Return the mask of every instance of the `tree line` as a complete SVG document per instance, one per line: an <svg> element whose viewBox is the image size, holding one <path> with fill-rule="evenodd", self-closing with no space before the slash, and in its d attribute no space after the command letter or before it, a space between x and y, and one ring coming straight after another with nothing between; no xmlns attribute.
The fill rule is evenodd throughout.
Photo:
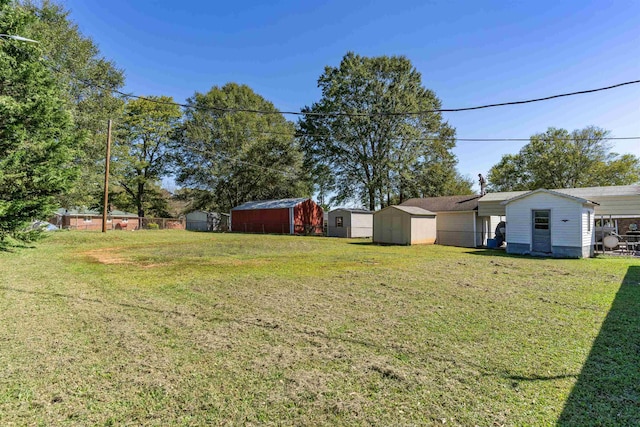
<svg viewBox="0 0 640 427"><path fill-rule="evenodd" d="M354 202L372 210L412 198L472 193L472 180L457 172L455 154L456 132L439 113L404 115L410 111L432 111L441 108L441 100L422 84L421 76L408 58L401 56L364 57L349 51L337 66L326 66L317 83L322 95L318 101L301 109L305 114L296 123L286 119L273 104L247 86L232 82L211 88L207 93L195 92L183 109L166 96L124 99L115 92L125 85L124 71L102 56L94 41L81 33L63 6L52 1L0 0L0 34L16 34L40 41L35 44L0 38L0 191L0 241L12 236L26 238L25 226L31 219L47 217L54 207L101 207L107 118L114 121L110 201L120 209L134 211L140 216L169 216L168 196L161 186L162 179L171 175L181 188L176 194L195 208L225 211L248 200L296 197L317 195L326 206ZM499 190L635 183L639 181L640 161L634 156L611 153L604 130L592 127L572 132L554 128L535 136L518 154L506 156L489 172L490 189ZM246 110L258 110L269 114L258 114Z"/></svg>

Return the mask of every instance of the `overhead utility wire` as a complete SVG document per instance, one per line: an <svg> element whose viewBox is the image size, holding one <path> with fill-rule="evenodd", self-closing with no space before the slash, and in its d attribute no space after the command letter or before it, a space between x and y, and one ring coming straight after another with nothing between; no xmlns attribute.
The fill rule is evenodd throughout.
<svg viewBox="0 0 640 427"><path fill-rule="evenodd" d="M193 109L203 111L211 110L210 111L234 113L239 112L251 113L267 115L277 114L286 115L309 116L322 117L335 117L339 116L354 117L395 116L417 116L431 113L448 112L458 112L492 108L501 106L516 105L538 102L559 98L608 90L628 85L640 83L640 80L629 81L605 87L553 95L545 97L519 101L515 101L460 108L423 110L411 112L400 112L384 111L376 113L358 113L336 112L319 113L319 112L286 111L274 110L273 111L252 109L219 107L214 106L204 107L198 107L188 104L152 99L147 97L126 93L114 88L110 88L73 76L77 80L85 85L116 93L126 98L139 99L160 104L174 105L182 107L186 109ZM53 67L51 69L57 72L62 73L63 72Z"/></svg>
<svg viewBox="0 0 640 427"><path fill-rule="evenodd" d="M531 138L458 138L454 137L452 138L444 138L445 139L453 139L458 142L526 142L531 140ZM302 137L308 136L315 137L327 137L332 135L328 133L306 133L297 131L293 132L272 131L266 130L256 130L257 133L281 135L285 136ZM632 136L630 137L614 137L592 138L584 138L582 139L623 140L633 140L640 139L640 136ZM412 141L441 141L443 138L429 137L417 137L409 139ZM574 141L576 138L554 138L554 140L565 141Z"/></svg>

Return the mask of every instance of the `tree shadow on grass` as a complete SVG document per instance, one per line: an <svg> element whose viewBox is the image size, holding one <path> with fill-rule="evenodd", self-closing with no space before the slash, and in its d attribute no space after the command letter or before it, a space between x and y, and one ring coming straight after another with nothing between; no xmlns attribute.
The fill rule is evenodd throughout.
<svg viewBox="0 0 640 427"><path fill-rule="evenodd" d="M557 426L635 426L640 425L640 266L630 266L608 314L603 323L586 361L557 422Z"/></svg>

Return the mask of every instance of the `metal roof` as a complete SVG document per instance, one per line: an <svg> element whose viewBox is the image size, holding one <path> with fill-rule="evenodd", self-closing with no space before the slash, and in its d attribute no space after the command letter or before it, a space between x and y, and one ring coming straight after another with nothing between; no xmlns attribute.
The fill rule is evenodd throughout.
<svg viewBox="0 0 640 427"><path fill-rule="evenodd" d="M393 205L385 208L382 210L386 209L393 208L403 211L412 215L423 216L433 216L437 214L434 212L429 211L419 207L411 206Z"/></svg>
<svg viewBox="0 0 640 427"><path fill-rule="evenodd" d="M349 208L336 208L330 211L330 213L340 210L352 213L365 214L373 214L373 212L365 209Z"/></svg>
<svg viewBox="0 0 640 427"><path fill-rule="evenodd" d="M56 213L56 215L65 216L63 215L78 216L93 216L102 217L102 213L97 211L98 210L83 208L74 208L70 209L60 208ZM113 217L118 217L139 218L136 214L118 210L112 210L107 214Z"/></svg>
<svg viewBox="0 0 640 427"><path fill-rule="evenodd" d="M478 201L481 196L479 195L463 195L461 196L448 196L424 198L412 198L402 203L401 206L412 206L419 207L432 212L449 212L472 211L478 209Z"/></svg>
<svg viewBox="0 0 640 427"><path fill-rule="evenodd" d="M613 186L591 187L577 188L551 189L555 192L589 200L594 198L624 196L640 196L640 185L628 185L626 186ZM479 199L480 202L505 201L528 193L531 191L515 191L511 192L504 192L488 193Z"/></svg>
<svg viewBox="0 0 640 427"><path fill-rule="evenodd" d="M592 201L565 193L559 192L560 191L541 189L537 189L526 193L501 202L501 204L505 205L517 200L528 197L534 194L543 193L554 195L558 197L566 198L571 199L578 202L582 204L599 204Z"/></svg>
<svg viewBox="0 0 640 427"><path fill-rule="evenodd" d="M275 209L290 208L294 207L301 203L305 201L310 200L309 198L292 198L288 199L269 200L257 201L253 201L247 202L243 204L233 208L232 211L243 210Z"/></svg>

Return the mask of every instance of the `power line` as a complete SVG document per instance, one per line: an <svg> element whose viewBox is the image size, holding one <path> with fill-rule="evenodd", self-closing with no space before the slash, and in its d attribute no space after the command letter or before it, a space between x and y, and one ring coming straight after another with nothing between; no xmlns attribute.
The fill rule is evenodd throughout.
<svg viewBox="0 0 640 427"><path fill-rule="evenodd" d="M636 84L640 83L640 80L628 81L609 86L598 88L559 94L538 98L526 100L506 102L459 108L445 108L407 112L399 112L385 111L374 113L367 113L325 112L327 113L296 111L266 110L220 107L215 106L201 107L183 103L163 101L147 97L123 92L114 88L109 88L80 78L75 76L71 76L76 80L88 86L97 88L115 93L125 98L136 99L167 105L175 105L187 109L192 109L202 111L212 111L224 113L250 113L266 115L275 115L273 114L303 116L326 117L373 117L396 116L418 116L432 113L468 111L491 108L502 106L517 105L539 102L559 98L591 93L608 90L628 85ZM62 71L54 67L50 68L58 73L62 73Z"/></svg>

